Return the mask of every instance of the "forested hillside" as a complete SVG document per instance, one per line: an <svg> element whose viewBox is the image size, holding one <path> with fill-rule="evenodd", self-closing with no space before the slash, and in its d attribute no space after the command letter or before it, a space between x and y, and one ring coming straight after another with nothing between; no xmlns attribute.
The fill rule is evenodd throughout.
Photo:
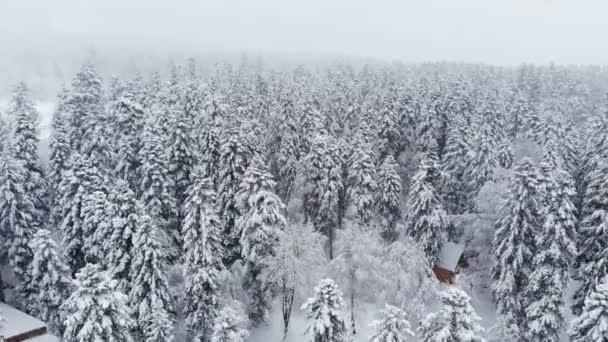
<svg viewBox="0 0 608 342"><path fill-rule="evenodd" d="M258 63L203 65L190 59L144 75L102 76L93 63L85 63L57 96L47 155L40 154L40 118L35 99L24 82L15 86L0 125L0 259L2 266L0 299L48 323L51 332L69 342L130 341L246 341L266 327L271 316L279 314L287 341L341 342L468 341L608 341L608 323L608 70L600 67L523 65L516 67L447 63L422 64L378 63L275 68ZM453 285L440 283L433 271L447 242L465 246ZM491 293L492 319L472 306L471 297ZM305 319L306 333L292 333L295 316Z"/></svg>

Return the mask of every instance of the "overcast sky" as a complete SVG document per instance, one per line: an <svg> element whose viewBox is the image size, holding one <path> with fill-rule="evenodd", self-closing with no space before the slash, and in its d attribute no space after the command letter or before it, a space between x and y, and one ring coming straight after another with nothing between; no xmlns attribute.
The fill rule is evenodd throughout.
<svg viewBox="0 0 608 342"><path fill-rule="evenodd" d="M341 55L398 59L411 62L438 60L515 64L523 62L573 64L608 64L608 0L316 0L41 0L0 0L0 42L3 49L34 51L52 46L77 48L96 47L103 53L103 47L112 44L128 48L180 49L184 51L240 51L310 55Z"/></svg>

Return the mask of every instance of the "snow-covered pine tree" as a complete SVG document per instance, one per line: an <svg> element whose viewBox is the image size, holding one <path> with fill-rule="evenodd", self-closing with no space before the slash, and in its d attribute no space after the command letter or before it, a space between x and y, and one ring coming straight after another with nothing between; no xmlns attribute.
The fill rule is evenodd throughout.
<svg viewBox="0 0 608 342"><path fill-rule="evenodd" d="M60 335L63 333L63 326L62 313L60 309L62 303L66 301L73 289L73 285L69 268L62 258L57 249L57 245L53 239L50 232L45 229L41 229L35 234L31 243L31 247L33 251L33 258L31 267L32 271L32 277L31 282L33 286L34 292L32 296L30 312L34 313L38 317L48 324L49 332Z"/></svg>
<svg viewBox="0 0 608 342"><path fill-rule="evenodd" d="M532 269L533 252L535 248L535 237L541 230L542 222L541 213L542 203L539 174L529 158L525 158L516 165L510 188L509 196L496 224L496 230L492 246L492 253L495 259L492 269L492 276L494 280L492 287L494 301L496 302L498 314L504 315L509 329L519 336L524 332L525 322L525 309L529 303L530 298L526 297L525 292Z"/></svg>
<svg viewBox="0 0 608 342"><path fill-rule="evenodd" d="M174 336L173 332L174 328L174 325L169 313L164 310L154 310L148 320L145 324L145 329L143 332L143 336L145 336L145 342L166 342L174 340Z"/></svg>
<svg viewBox="0 0 608 342"><path fill-rule="evenodd" d="M224 264L229 267L235 261L240 258L240 244L239 246L240 232L237 233L235 225L238 216L241 215L237 206L236 195L238 191L245 172L251 160L252 156L246 146L244 139L243 133L236 130L233 130L226 133L222 141L219 159L219 171L217 176L218 182L217 187L219 216L223 221L223 240L225 251L224 260Z"/></svg>
<svg viewBox="0 0 608 342"><path fill-rule="evenodd" d="M196 80L192 80L185 85L180 91L180 100L175 105L170 108L171 122L168 151L169 165L169 173L174 185L174 195L177 201L177 204L180 209L187 195L187 189L191 181L191 174L196 161L197 160L195 138L193 130L194 124L200 117L203 109L203 100L199 85Z"/></svg>
<svg viewBox="0 0 608 342"><path fill-rule="evenodd" d="M448 219L439 194L438 187L441 181L441 175L436 157L431 149L421 161L418 170L413 178L408 199L408 205L409 211L407 221L407 234L413 238L423 249L433 266L438 260L439 254L441 247L447 238L448 226Z"/></svg>
<svg viewBox="0 0 608 342"><path fill-rule="evenodd" d="M421 342L449 341L468 342L482 342L486 340L481 336L483 329L479 323L480 319L473 308L470 303L470 297L463 291L457 288L451 287L441 294L441 300L443 305L439 312L430 314L422 321L418 330L418 334Z"/></svg>
<svg viewBox="0 0 608 342"><path fill-rule="evenodd" d="M281 298L281 308L284 325L284 338L286 338L290 324L291 314L294 302L300 301L308 290L315 285L311 282L316 280L325 265L326 259L323 249L324 237L309 224L304 225L288 223L284 231L280 231L279 242L273 255L268 256L264 261L265 267L262 274L265 281L273 285L274 289Z"/></svg>
<svg viewBox="0 0 608 342"><path fill-rule="evenodd" d="M111 124L113 128L113 148L115 149L116 163L115 175L129 182L129 186L134 190L138 189L138 184L139 176L137 172L140 166L139 151L142 146L142 141L141 137L145 118L144 108L139 101L137 91L134 83L128 83L120 92L117 99L111 103L110 114L112 120Z"/></svg>
<svg viewBox="0 0 608 342"><path fill-rule="evenodd" d="M40 157L38 154L39 136L38 125L38 113L30 96L28 88L24 83L20 83L15 89L8 113L15 120L14 129L14 140L12 141L14 145L14 157L23 162L25 169L25 177L23 185L25 191L30 194L30 197L34 204L36 211L34 219L38 220L41 224L45 219L49 209L46 202L48 195L48 189Z"/></svg>
<svg viewBox="0 0 608 342"><path fill-rule="evenodd" d="M245 314L241 308L240 310L240 303L234 304L226 305L220 312L215 321L213 327L213 332L211 338L211 342L244 342L249 334L249 331L247 327L247 319ZM236 309L235 306L239 306Z"/></svg>
<svg viewBox="0 0 608 342"><path fill-rule="evenodd" d="M465 118L459 116L453 121L449 130L443 157L441 161L441 169L446 175L442 190L444 191L446 202L446 210L451 214L460 214L464 213L467 207L467 176L466 172L467 166L467 154L471 152L472 147L470 142L472 134L471 130Z"/></svg>
<svg viewBox="0 0 608 342"><path fill-rule="evenodd" d="M168 247L172 257L176 256L178 249L179 233L176 225L177 210L175 197L171 189L173 189L173 183L168 170L168 157L166 152L163 147L163 135L157 111L153 110L146 122L142 138L143 145L139 152L140 168L140 179L139 198L142 202L143 207L146 213L150 215L165 232L170 239L171 243Z"/></svg>
<svg viewBox="0 0 608 342"><path fill-rule="evenodd" d="M311 342L346 342L347 331L343 315L344 305L341 291L332 279L323 279L315 289L315 294L306 301L302 306L308 321L307 332Z"/></svg>
<svg viewBox="0 0 608 342"><path fill-rule="evenodd" d="M103 100L103 87L101 79L94 66L90 63L84 63L72 82L72 90L69 96L71 127L69 140L74 151L84 152L83 148L86 143L94 138L97 124L100 116L104 115Z"/></svg>
<svg viewBox="0 0 608 342"><path fill-rule="evenodd" d="M573 296L572 312L576 315L580 314L586 298L599 283L608 273L608 260L605 256L608 251L608 162L599 160L595 169L590 175L583 202L581 220L579 225L578 252L576 263L577 268L574 277L582 283Z"/></svg>
<svg viewBox="0 0 608 342"><path fill-rule="evenodd" d="M236 197L238 209L241 214L237 219L235 228L240 234L241 255L245 263L245 276L243 286L249 294L250 303L248 303L249 317L254 325L261 323L266 317L271 305L271 297L270 286L263 281L261 273L265 266L264 262L267 257L274 254L277 246L280 233L286 225L286 220L283 214L284 205L280 199L274 192L275 182L263 161L259 158L254 158L244 175Z"/></svg>
<svg viewBox="0 0 608 342"><path fill-rule="evenodd" d="M104 226L110 230L96 232L95 240L102 244L103 258L100 260L105 267L109 272L111 277L119 281L119 289L125 293L130 292L131 280L130 270L133 252L133 240L135 232L137 231L138 221L142 211L141 205L125 180L118 180L111 186L108 198L110 208L113 215L110 225Z"/></svg>
<svg viewBox="0 0 608 342"><path fill-rule="evenodd" d="M213 94L209 96L208 100L205 104L205 110L207 114L204 118L201 127L201 134L199 138L200 152L200 163L202 166L205 177L211 179L215 190L218 185L219 162L221 151L221 146L222 122L225 116L226 106L223 102L223 98Z"/></svg>
<svg viewBox="0 0 608 342"><path fill-rule="evenodd" d="M563 294L569 279L569 268L570 262L576 253L575 237L576 221L575 209L571 200L575 194L573 184L568 173L558 169L549 174L550 179L544 179L542 183L548 183L545 189L547 207L542 210L544 221L542 229L536 236L536 247L540 252L534 256L533 271L530 277L526 296L531 300L526 310L526 320L527 324L526 335L530 341L537 341L558 342L561 328L564 322L562 307L564 303Z"/></svg>
<svg viewBox="0 0 608 342"><path fill-rule="evenodd" d="M387 304L381 314L381 319L374 321L371 325L375 331L369 342L402 342L413 341L414 333L411 329L406 313L397 307Z"/></svg>
<svg viewBox="0 0 608 342"><path fill-rule="evenodd" d="M209 178L204 178L205 170L197 170L194 176L194 181L188 190L188 195L184 207L184 219L182 223L182 234L184 242L185 296L188 300L184 309L186 317L186 327L188 336L194 336L198 335L208 338L211 334L211 330L214 320L219 316L220 282L220 276L224 268L222 261L223 247L221 241L221 224L215 208L215 193L212 182Z"/></svg>
<svg viewBox="0 0 608 342"><path fill-rule="evenodd" d="M356 143L347 165L348 169L347 171L348 177L346 180L347 188L346 201L350 207L348 210L360 224L365 225L371 221L374 213L374 195L376 195L377 184L375 178L375 160L371 146L363 141L362 137Z"/></svg>
<svg viewBox="0 0 608 342"><path fill-rule="evenodd" d="M58 97L58 102L57 107L53 115L51 127L50 148L48 166L48 179L49 189L52 196L51 205L53 207L57 206L61 195L58 191L64 172L69 168L68 164L71 152L71 148L69 139L70 135L70 113L69 93L65 88Z"/></svg>
<svg viewBox="0 0 608 342"><path fill-rule="evenodd" d="M129 303L133 310L134 317L137 322L139 336L149 340L155 336L146 336L143 332L153 332L149 325L153 323L159 324L158 319L163 318L169 320L161 326L171 326L173 321L172 317L174 310L167 277L168 261L168 253L167 246L169 242L165 232L151 216L145 214L139 217L137 230L134 237L133 256L130 269L131 283L131 290L129 294ZM164 312L169 315L161 314L154 317L154 312Z"/></svg>
<svg viewBox="0 0 608 342"><path fill-rule="evenodd" d="M300 130L299 119L297 115L292 92L283 95L281 99L281 112L274 119L274 123L272 129L272 135L269 141L269 148L272 154L271 163L273 172L277 180L277 193L286 204L291 197L294 187L297 171L298 164L301 154Z"/></svg>
<svg viewBox="0 0 608 342"><path fill-rule="evenodd" d="M392 156L387 156L379 168L377 175L377 189L375 199L376 209L380 227L380 232L385 241L390 243L396 240L399 235L399 227L402 217L400 203L401 205L401 194L402 190L401 179L397 171L397 164Z"/></svg>
<svg viewBox="0 0 608 342"><path fill-rule="evenodd" d="M497 146L496 137L492 135L492 126L488 123L483 123L477 130L472 144L473 148L466 156L468 162L465 173L466 177L468 195L467 206L470 210L474 209L475 203L479 190L486 182L494 179L495 168L499 165L497 155Z"/></svg>
<svg viewBox="0 0 608 342"><path fill-rule="evenodd" d="M84 158L78 152L73 152L70 158L70 169L66 170L59 188L60 197L54 216L54 221L59 222L61 234L65 248L68 263L74 275L85 263L85 241L91 232L84 231L84 222L83 211L92 194L98 191L105 192L104 179L96 166L91 164L88 159Z"/></svg>
<svg viewBox="0 0 608 342"><path fill-rule="evenodd" d="M39 222L36 218L36 209L30 196L24 188L26 177L26 169L23 161L13 158L11 153L1 153L0 158L0 232L5 239L9 263L13 271L20 283L19 288L24 300L28 300L31 274L30 268L33 257L33 252L30 246L31 241L35 233L40 227Z"/></svg>
<svg viewBox="0 0 608 342"><path fill-rule="evenodd" d="M86 263L91 263L102 264L105 257L106 248L108 248L106 238L113 230L112 224L116 213L116 207L110 202L106 187L105 189L96 190L85 196L81 210L82 227L84 239L84 246L83 251Z"/></svg>
<svg viewBox="0 0 608 342"><path fill-rule="evenodd" d="M401 143L401 130L399 126L399 114L397 106L398 105L394 89L389 89L382 99L381 109L379 115L379 124L378 137L379 141L378 154L382 161L386 156L391 155L396 158L397 158L400 152L399 144Z"/></svg>
<svg viewBox="0 0 608 342"><path fill-rule="evenodd" d="M604 279L589 295L586 299L580 315L572 321L569 332L571 342L604 342L608 340L608 279Z"/></svg>
<svg viewBox="0 0 608 342"><path fill-rule="evenodd" d="M134 340L130 331L135 327L127 301L127 296L115 290L116 282L110 279L109 275L98 266L93 264L87 264L76 274L76 289L62 305L61 310L65 316L64 324L65 328L63 339L67 342L83 342L116 341L130 342Z"/></svg>

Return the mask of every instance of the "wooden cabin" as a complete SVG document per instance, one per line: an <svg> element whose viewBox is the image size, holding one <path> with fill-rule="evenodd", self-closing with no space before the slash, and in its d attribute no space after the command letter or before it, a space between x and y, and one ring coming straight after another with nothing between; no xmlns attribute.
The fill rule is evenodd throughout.
<svg viewBox="0 0 608 342"><path fill-rule="evenodd" d="M59 339L47 333L47 327L45 323L9 305L0 302L0 315L3 319L0 323L0 342L59 342Z"/></svg>
<svg viewBox="0 0 608 342"><path fill-rule="evenodd" d="M448 284L453 284L457 265L463 253L464 249L464 245L451 242L446 242L442 247L440 254L438 263L435 266L433 270L437 278L442 282Z"/></svg>

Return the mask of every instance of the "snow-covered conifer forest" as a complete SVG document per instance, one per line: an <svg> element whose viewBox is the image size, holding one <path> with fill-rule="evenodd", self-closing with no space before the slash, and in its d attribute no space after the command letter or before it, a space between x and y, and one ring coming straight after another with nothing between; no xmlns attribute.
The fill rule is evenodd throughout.
<svg viewBox="0 0 608 342"><path fill-rule="evenodd" d="M521 65L515 67L449 63L408 64L376 62L362 63L334 62L319 66L275 67L258 62L208 65L192 58L174 61L150 73L103 75L94 63L86 61L57 95L52 113L47 113L25 83L17 83L7 99L0 126L0 216L3 301L47 323L50 332L68 342L175 341L234 342L240 341L389 342L549 341L608 342L608 70L602 67ZM433 271L447 242L465 246L452 285L440 282Z"/></svg>

